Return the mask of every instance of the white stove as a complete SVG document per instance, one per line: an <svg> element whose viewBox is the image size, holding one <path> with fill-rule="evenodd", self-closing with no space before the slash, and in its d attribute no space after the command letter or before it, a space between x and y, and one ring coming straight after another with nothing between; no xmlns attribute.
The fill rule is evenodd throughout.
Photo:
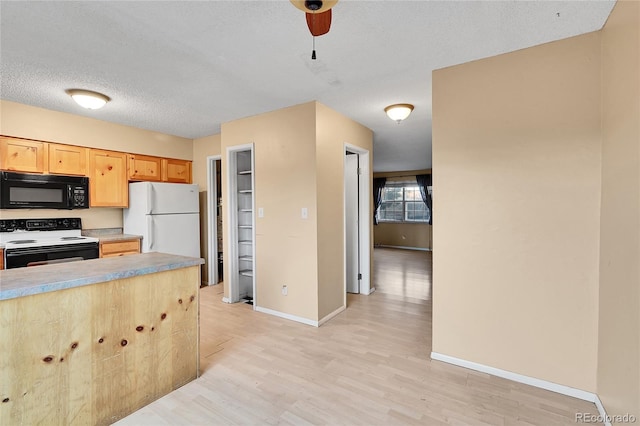
<svg viewBox="0 0 640 426"><path fill-rule="evenodd" d="M5 247L5 267L8 269L26 266L32 266L96 258L98 257L98 238L81 236L82 227L80 218L56 218L52 219L28 219L0 220L0 241Z"/></svg>

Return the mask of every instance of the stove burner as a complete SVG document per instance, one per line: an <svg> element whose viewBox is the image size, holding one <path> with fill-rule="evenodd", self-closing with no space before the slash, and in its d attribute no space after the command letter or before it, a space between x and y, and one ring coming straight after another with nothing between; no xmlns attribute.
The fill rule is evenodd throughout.
<svg viewBox="0 0 640 426"><path fill-rule="evenodd" d="M10 241L7 243L18 244L24 244L37 242L34 240L12 240L14 241Z"/></svg>
<svg viewBox="0 0 640 426"><path fill-rule="evenodd" d="M86 238L84 237L70 236L68 237L62 237L59 239L64 240L81 240Z"/></svg>

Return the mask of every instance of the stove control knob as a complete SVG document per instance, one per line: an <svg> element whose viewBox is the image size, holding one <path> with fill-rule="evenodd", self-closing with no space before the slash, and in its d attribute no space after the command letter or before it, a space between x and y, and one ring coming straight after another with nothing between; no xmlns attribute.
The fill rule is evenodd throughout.
<svg viewBox="0 0 640 426"><path fill-rule="evenodd" d="M62 224L65 228L69 228L69 224L70 224L68 219L64 219L62 222Z"/></svg>

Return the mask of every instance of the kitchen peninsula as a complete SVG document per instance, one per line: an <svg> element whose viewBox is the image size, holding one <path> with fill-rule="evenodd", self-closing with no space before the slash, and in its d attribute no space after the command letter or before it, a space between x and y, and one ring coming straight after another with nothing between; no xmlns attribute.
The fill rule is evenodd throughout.
<svg viewBox="0 0 640 426"><path fill-rule="evenodd" d="M14 269L0 270L0 424L109 424L196 378L198 374L198 338L200 266L203 259L156 253L146 253L126 256Z"/></svg>

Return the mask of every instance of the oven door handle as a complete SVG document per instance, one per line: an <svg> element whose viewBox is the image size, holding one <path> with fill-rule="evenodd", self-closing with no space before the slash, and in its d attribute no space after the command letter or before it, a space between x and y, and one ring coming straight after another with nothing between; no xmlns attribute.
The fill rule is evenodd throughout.
<svg viewBox="0 0 640 426"><path fill-rule="evenodd" d="M42 247L16 248L5 249L5 254L6 258L8 258L28 254L41 254L54 252L67 251L72 251L86 249L95 249L97 245L94 243L83 243L79 244L63 245L58 245Z"/></svg>

